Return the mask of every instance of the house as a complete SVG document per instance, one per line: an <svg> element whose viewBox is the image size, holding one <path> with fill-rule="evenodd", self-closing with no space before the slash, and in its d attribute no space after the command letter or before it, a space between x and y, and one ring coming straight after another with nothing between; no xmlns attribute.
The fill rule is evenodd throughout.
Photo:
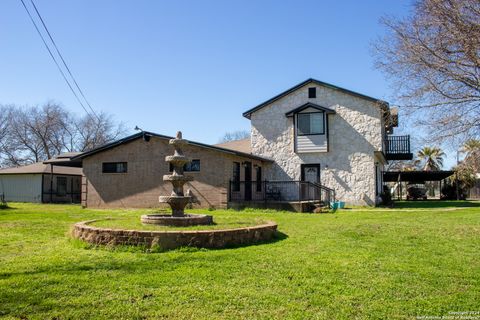
<svg viewBox="0 0 480 320"><path fill-rule="evenodd" d="M17 202L56 203L80 203L82 169L75 167L67 167L39 162L25 166L2 169L0 169L0 195L3 195L6 201ZM68 161L69 158L78 154L71 153L59 155L51 161Z"/></svg>
<svg viewBox="0 0 480 320"><path fill-rule="evenodd" d="M374 205L380 201L379 195L382 191L382 176L387 160L403 160L412 159L409 136L392 136L393 130L398 124L398 116L395 108L391 108L387 102L313 79L309 79L250 109L242 115L251 121L251 152L256 155L269 158L275 162L265 170L265 179L277 181L308 181L335 190L336 198L351 204L362 205Z"/></svg>
<svg viewBox="0 0 480 320"><path fill-rule="evenodd" d="M163 176L171 171L169 165L165 160L165 156L173 154L173 148L169 145L169 141L172 137L150 132L141 132L74 157L73 161L81 160L83 168L82 197L82 206L87 207L164 207L158 200L159 195L167 195L172 192L171 184L163 181ZM263 178L261 168L272 160L244 152L226 149L221 147L190 141L183 151L192 161L185 168L186 174L193 176L195 180L185 185L185 189L190 189L197 201L196 206L207 208L217 208L227 207L229 180L235 177L239 180L250 179L261 181ZM258 172L253 176L245 176L245 172ZM244 170L240 168L249 168Z"/></svg>
<svg viewBox="0 0 480 320"><path fill-rule="evenodd" d="M194 177L194 181L186 185L197 199L199 207L236 207L253 206L287 208L303 211L313 204L329 202L335 199L358 205L376 205L379 201L383 186L383 171L388 160L405 160L412 159L409 136L392 136L393 130L398 124L397 110L384 101L313 79L309 79L246 111L243 116L251 121L251 138L214 145L209 145L191 141L184 152L193 162L184 169ZM82 204L87 207L159 207L158 196L170 193L172 187L161 179L170 171L164 156L172 154L172 148L167 144L171 137L149 132L141 132L72 158L76 162L82 161L84 177L82 184Z"/></svg>

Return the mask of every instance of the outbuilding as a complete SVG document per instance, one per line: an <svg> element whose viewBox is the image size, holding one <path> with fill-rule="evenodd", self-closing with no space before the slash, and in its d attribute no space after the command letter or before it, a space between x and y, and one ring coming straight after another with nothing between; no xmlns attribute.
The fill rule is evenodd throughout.
<svg viewBox="0 0 480 320"><path fill-rule="evenodd" d="M66 167L45 163L39 162L29 165L4 169L0 169L0 196L4 197L5 201L10 202L56 203L80 203L81 199L81 186L82 168L74 167ZM62 159L61 155L55 159Z"/></svg>

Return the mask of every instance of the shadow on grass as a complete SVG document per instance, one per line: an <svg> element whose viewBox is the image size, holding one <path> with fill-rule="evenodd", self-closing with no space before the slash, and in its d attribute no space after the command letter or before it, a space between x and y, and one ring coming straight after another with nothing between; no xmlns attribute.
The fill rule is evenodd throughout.
<svg viewBox="0 0 480 320"><path fill-rule="evenodd" d="M3 205L5 204L0 204L0 212L4 211L2 210L6 211L10 210L14 210L17 208L12 207L7 204Z"/></svg>
<svg viewBox="0 0 480 320"><path fill-rule="evenodd" d="M451 200L420 200L416 201L394 201L394 209L401 208L445 208L452 207L456 208L471 207L480 207L480 201L476 201L458 200L459 201Z"/></svg>

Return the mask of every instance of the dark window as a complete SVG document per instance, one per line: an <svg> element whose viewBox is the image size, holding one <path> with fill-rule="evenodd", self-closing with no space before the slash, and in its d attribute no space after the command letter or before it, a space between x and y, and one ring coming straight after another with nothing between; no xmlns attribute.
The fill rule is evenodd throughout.
<svg viewBox="0 0 480 320"><path fill-rule="evenodd" d="M262 168L260 167L256 167L256 190L257 192L261 192L262 190Z"/></svg>
<svg viewBox="0 0 480 320"><path fill-rule="evenodd" d="M240 163L238 162L233 162L233 177L232 175L233 184L232 189L233 187L233 191L240 191Z"/></svg>
<svg viewBox="0 0 480 320"><path fill-rule="evenodd" d="M317 113L303 113L305 114L299 113L297 116L297 131L298 135L305 135L324 134L324 112L319 112Z"/></svg>
<svg viewBox="0 0 480 320"><path fill-rule="evenodd" d="M200 160L198 159L193 159L191 162L184 165L183 170L186 172L199 172L200 170ZM171 164L170 163L169 168L170 172L174 171L173 170L173 165Z"/></svg>
<svg viewBox="0 0 480 320"><path fill-rule="evenodd" d="M308 97L311 98L316 98L316 88L314 87L312 88L308 88Z"/></svg>
<svg viewBox="0 0 480 320"><path fill-rule="evenodd" d="M67 178L65 177L57 177L56 181L57 183L57 192L56 192L58 196L65 196L67 192Z"/></svg>
<svg viewBox="0 0 480 320"><path fill-rule="evenodd" d="M109 162L107 163L103 163L102 166L102 172L105 173L127 173L127 162Z"/></svg>

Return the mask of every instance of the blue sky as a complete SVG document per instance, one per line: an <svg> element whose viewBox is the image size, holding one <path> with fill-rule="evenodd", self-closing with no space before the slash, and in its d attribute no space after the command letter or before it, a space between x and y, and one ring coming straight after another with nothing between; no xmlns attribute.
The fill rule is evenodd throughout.
<svg viewBox="0 0 480 320"><path fill-rule="evenodd" d="M381 73L374 69L370 49L370 43L384 32L378 21L382 15L406 16L411 9L409 1L268 1L264 0L248 1L95 1L91 0L75 1L35 0L36 4L72 71L93 107L111 114L131 128L137 125L144 129L170 135L181 129L186 138L207 143L215 143L227 131L249 129L249 121L241 116L243 112L300 82L311 77L395 103L392 99L392 90ZM69 90L44 47L19 0L5 0L0 2L0 104L36 105L51 100L61 103L70 110L82 114L82 109ZM172 121L182 115L178 124Z"/></svg>

